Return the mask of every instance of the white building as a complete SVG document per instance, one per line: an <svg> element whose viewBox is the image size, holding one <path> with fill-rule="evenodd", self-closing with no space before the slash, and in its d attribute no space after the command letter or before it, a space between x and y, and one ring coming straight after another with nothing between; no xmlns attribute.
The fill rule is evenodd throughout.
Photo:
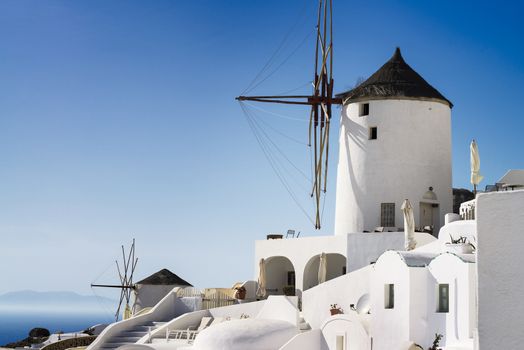
<svg viewBox="0 0 524 350"><path fill-rule="evenodd" d="M335 235L353 232L373 231L375 227L402 227L403 223L400 207L404 199L409 199L413 206L417 227L433 226L435 234L443 223L444 214L452 212L451 160L451 102L430 85L405 62L398 47L393 57L368 79L354 89L339 95L343 100L339 146L335 222Z"/></svg>
<svg viewBox="0 0 524 350"><path fill-rule="evenodd" d="M406 64L397 49L393 57L366 81L354 89L341 95L345 102L342 114L338 171L335 235L329 236L261 240L255 243L254 279L258 278L261 258L265 263L265 289L271 296L267 299L205 310L187 305L202 305L185 300L172 290L148 312L108 327L88 350L113 349L127 342L126 350L220 350L243 349L302 350L402 350L431 347L437 333L441 335L439 350L464 350L521 349L524 342L524 307L520 302L524 289L522 250L524 246L524 190L480 194L471 203L476 212L475 220L465 220L452 212L450 117L451 103ZM415 232L416 249L404 252L404 233L398 227L403 225L400 207L405 197L413 203L416 226L432 226L433 234ZM319 284L320 256L324 252L327 258L326 281ZM297 296L283 296L285 290ZM506 180L513 185L521 181ZM209 326L202 324L212 318Z"/></svg>
<svg viewBox="0 0 524 350"><path fill-rule="evenodd" d="M142 309L154 306L176 287L191 287L192 285L167 269L163 269L138 282L135 284L134 295L133 313L137 313Z"/></svg>

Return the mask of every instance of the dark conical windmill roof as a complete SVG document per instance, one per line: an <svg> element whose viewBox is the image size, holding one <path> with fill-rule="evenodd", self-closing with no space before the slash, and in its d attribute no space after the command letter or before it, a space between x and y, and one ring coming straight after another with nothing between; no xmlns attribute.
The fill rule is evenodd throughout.
<svg viewBox="0 0 524 350"><path fill-rule="evenodd" d="M404 61L399 48L397 47L393 56L378 70L365 81L353 89L336 95L344 100L344 103L370 99L411 99L434 100L440 101L445 103L452 107L452 103L426 81Z"/></svg>
<svg viewBox="0 0 524 350"><path fill-rule="evenodd" d="M151 285L167 285L192 286L192 285L175 274L167 269L163 269L146 278L136 283L136 284Z"/></svg>

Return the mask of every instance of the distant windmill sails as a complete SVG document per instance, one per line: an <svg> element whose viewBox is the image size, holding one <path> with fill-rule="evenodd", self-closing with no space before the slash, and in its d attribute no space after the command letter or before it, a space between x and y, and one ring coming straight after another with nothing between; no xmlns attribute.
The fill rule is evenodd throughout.
<svg viewBox="0 0 524 350"><path fill-rule="evenodd" d="M131 292L135 289L135 285L133 283L133 276L138 262L138 258L135 258L135 239L133 239L131 247L127 256L123 245L121 245L123 262L122 263L122 268L116 259L115 261L120 281L120 285L96 284L91 284L91 287L116 288L120 288L121 290L119 301L115 315L116 322L118 320L122 305L125 299L125 305L123 315L123 319L131 318L132 311L130 305Z"/></svg>
<svg viewBox="0 0 524 350"><path fill-rule="evenodd" d="M310 105L308 146L313 147L314 159L312 166L312 186L310 195L314 198L316 211L314 223L316 230L321 228L321 194L326 192L327 186L327 176L329 152L329 143L330 123L332 115L332 106L343 103L341 99L333 97L333 51L332 28L332 0L319 0L318 14L316 26L316 42L313 85L313 91L311 95L284 95L262 96L237 96L237 101L255 101L259 102L304 105Z"/></svg>

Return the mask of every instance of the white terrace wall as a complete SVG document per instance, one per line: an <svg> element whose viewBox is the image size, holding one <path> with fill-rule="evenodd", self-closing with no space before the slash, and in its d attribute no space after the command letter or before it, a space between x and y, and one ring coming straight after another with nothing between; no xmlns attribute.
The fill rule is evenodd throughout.
<svg viewBox="0 0 524 350"><path fill-rule="evenodd" d="M258 281L259 267L259 262L261 258L267 259L271 257L276 257L280 256L285 257L290 260L295 272L295 285L297 289L302 290L304 273L306 266L312 257L317 256L322 253L337 253L346 256L346 236L319 236L317 237L310 237L286 239L266 240L260 240L255 243L254 279Z"/></svg>
<svg viewBox="0 0 524 350"><path fill-rule="evenodd" d="M318 257L320 253L339 254L346 257L346 269L348 273L369 265L377 260L382 253L388 250L402 250L404 246L404 232L387 232L377 233L351 233L343 235L310 237L300 238L268 240L261 240L255 242L255 259L254 263L255 279L258 279L259 269L259 262L261 258L267 259L273 257L284 257L292 263L286 266L295 270L296 287L300 292L310 287L310 281L304 281L304 271L312 265L310 260ZM430 234L416 232L417 247L436 240ZM282 282L285 275L281 274L280 276L266 276L269 280L278 279ZM328 266L330 262L330 256L328 256Z"/></svg>
<svg viewBox="0 0 524 350"><path fill-rule="evenodd" d="M405 241L404 232L389 232L379 233L376 232L372 233L353 233L347 235L347 242L348 260L347 258L348 271L353 271L369 265L377 261L381 254L388 250L404 250L404 243ZM415 238L417 242L417 247L425 245L436 240L436 238L426 233L415 232Z"/></svg>
<svg viewBox="0 0 524 350"><path fill-rule="evenodd" d="M478 276L478 323L479 345L480 350L505 349L519 349L523 347L524 341L524 303L521 299L524 295L524 277L523 273L524 261L524 191L512 191L481 194L477 196L477 218L478 240L477 260Z"/></svg>
<svg viewBox="0 0 524 350"><path fill-rule="evenodd" d="M360 318L356 312L352 311L346 314L333 316L325 321L321 328L322 333L320 350L340 350L337 347L337 338L341 338L342 345L342 349L346 349L371 350L371 343L369 335Z"/></svg>
<svg viewBox="0 0 524 350"><path fill-rule="evenodd" d="M107 327L104 330L87 349L92 350L100 350L104 345L104 343L113 337L118 335L138 325L142 325L152 321L162 321L169 320L175 317L177 300L176 291L172 291L167 295L147 313L111 324Z"/></svg>
<svg viewBox="0 0 524 350"><path fill-rule="evenodd" d="M395 251L391 251L382 254L373 268L370 285L371 295L371 324L370 333L373 340L373 350L384 350L399 349L410 340L409 310L410 284L409 268ZM390 309L385 309L385 284L394 284L394 306Z"/></svg>
<svg viewBox="0 0 524 350"><path fill-rule="evenodd" d="M474 331L476 327L476 297L475 264L462 261L459 257L453 254L445 253L435 258L428 266L433 281L431 281L432 286L428 292L428 328L428 337L438 333L445 335L440 344L448 346L456 344L467 344L472 345ZM437 312L437 300L438 298L436 289L438 284L449 284L449 312L445 313L441 313ZM430 346L427 342L425 345Z"/></svg>
<svg viewBox="0 0 524 350"><path fill-rule="evenodd" d="M369 285L371 269L373 267L368 266L332 280L326 282L305 291L302 295L302 315L312 328L319 328L323 322L331 317L329 309L331 304L336 304L342 308L345 312L350 312L350 304L357 304L360 298L365 294L369 293Z"/></svg>

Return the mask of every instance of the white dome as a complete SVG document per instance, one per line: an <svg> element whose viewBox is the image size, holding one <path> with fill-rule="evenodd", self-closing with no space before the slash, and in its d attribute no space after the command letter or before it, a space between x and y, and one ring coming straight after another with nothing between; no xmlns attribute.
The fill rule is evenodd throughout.
<svg viewBox="0 0 524 350"><path fill-rule="evenodd" d="M227 321L208 328L200 332L194 343L194 350L243 350L247 349L254 350L265 350L278 349L299 332L293 324L288 322L279 320L259 319L244 319Z"/></svg>

